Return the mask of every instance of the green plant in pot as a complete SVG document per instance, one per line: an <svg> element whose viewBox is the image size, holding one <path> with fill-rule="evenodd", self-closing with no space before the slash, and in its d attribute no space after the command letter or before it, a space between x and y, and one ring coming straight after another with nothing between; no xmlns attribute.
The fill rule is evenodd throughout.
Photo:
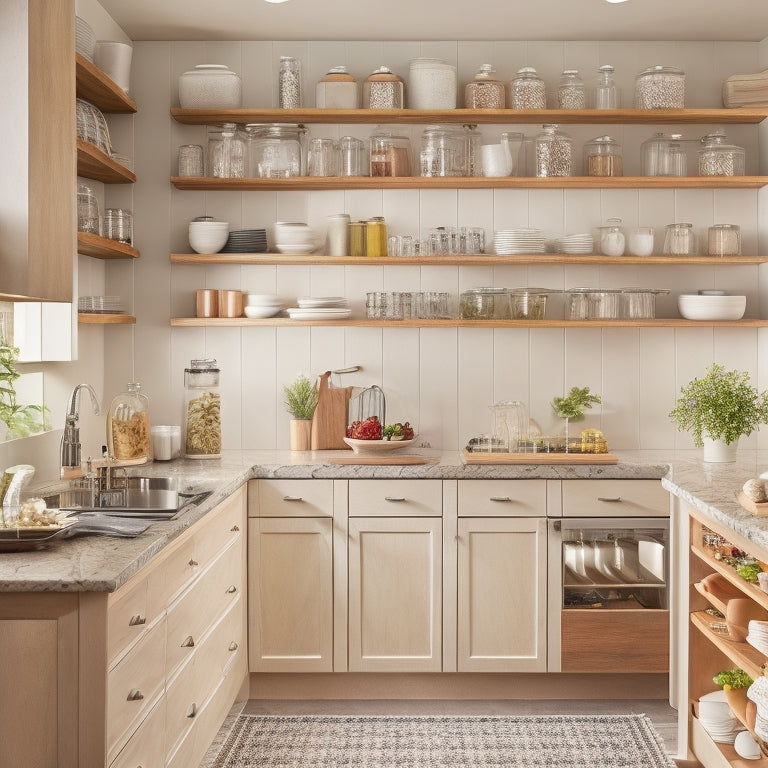
<svg viewBox="0 0 768 768"><path fill-rule="evenodd" d="M6 439L26 437L51 428L48 419L48 407L39 405L22 405L17 402L15 383L21 375L16 366L18 361L19 349L10 345L0 338L0 422L6 426L7 430Z"/></svg>
<svg viewBox="0 0 768 768"><path fill-rule="evenodd" d="M707 370L703 377L694 379L682 387L676 405L669 415L678 430L691 433L695 446L704 448L704 462L726 462L735 460L735 451L740 437L749 435L761 425L768 423L768 392L760 392L751 384L748 372L729 370L714 362Z"/></svg>
<svg viewBox="0 0 768 768"><path fill-rule="evenodd" d="M583 420L585 409L590 409L593 405L602 403L600 395L591 393L590 388L586 387L581 388L574 386L565 397L555 397L552 402L552 406L556 415L565 421L565 450L569 451L569 421Z"/></svg>
<svg viewBox="0 0 768 768"><path fill-rule="evenodd" d="M311 429L312 419L318 400L318 386L316 382L312 382L305 375L301 374L291 384L283 386L286 407L288 412L292 417L290 424L290 450L309 450L311 441Z"/></svg>

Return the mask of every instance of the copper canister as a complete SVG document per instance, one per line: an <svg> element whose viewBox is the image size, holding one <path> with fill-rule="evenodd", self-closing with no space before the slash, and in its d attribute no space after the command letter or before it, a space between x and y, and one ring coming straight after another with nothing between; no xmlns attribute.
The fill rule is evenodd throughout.
<svg viewBox="0 0 768 768"><path fill-rule="evenodd" d="M211 289L202 289L196 291L196 316L199 318L209 318L218 316L218 291Z"/></svg>

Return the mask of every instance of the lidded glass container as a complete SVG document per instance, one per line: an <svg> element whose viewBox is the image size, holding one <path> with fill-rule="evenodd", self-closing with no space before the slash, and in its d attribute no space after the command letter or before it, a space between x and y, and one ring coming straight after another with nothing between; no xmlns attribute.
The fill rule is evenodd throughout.
<svg viewBox="0 0 768 768"><path fill-rule="evenodd" d="M741 255L741 244L740 229L739 225L731 224L717 224L708 228L708 254L712 256Z"/></svg>
<svg viewBox="0 0 768 768"><path fill-rule="evenodd" d="M617 141L608 135L597 137L584 144L584 164L586 175L600 177L623 176L623 165L621 147Z"/></svg>
<svg viewBox="0 0 768 768"><path fill-rule="evenodd" d="M220 370L215 359L192 359L190 366L184 370L184 405L182 429L183 441L183 455L188 458L202 459L220 457L222 440L221 421Z"/></svg>
<svg viewBox="0 0 768 768"><path fill-rule="evenodd" d="M506 88L504 83L492 76L495 70L491 64L482 64L473 80L465 85L464 104L465 108L472 109L504 109L506 102Z"/></svg>
<svg viewBox="0 0 768 768"><path fill-rule="evenodd" d="M544 124L542 132L535 137L535 151L536 177L546 177L569 176L573 174L573 142L570 136L560 131L558 125L552 124Z"/></svg>
<svg viewBox="0 0 768 768"><path fill-rule="evenodd" d="M534 67L524 67L519 69L515 77L510 82L510 109L546 109L546 90L544 81L537 73Z"/></svg>
<svg viewBox="0 0 768 768"><path fill-rule="evenodd" d="M618 218L608 218L605 226L599 228L600 234L600 243L601 253L608 256L622 256L625 249L625 236L621 230L622 219Z"/></svg>
<svg viewBox="0 0 768 768"><path fill-rule="evenodd" d="M141 392L141 385L137 382L127 383L126 391L114 397L111 403L107 419L107 439L109 456L120 462L138 464L152 460L151 443L151 433L148 397Z"/></svg>
<svg viewBox="0 0 768 768"><path fill-rule="evenodd" d="M460 296L459 307L459 315L461 319L487 320L510 319L510 294L509 289L501 287L482 287L463 291Z"/></svg>
<svg viewBox="0 0 768 768"><path fill-rule="evenodd" d="M248 163L248 178L281 178L305 175L305 153L304 149L306 130L303 125L274 123L276 124L246 124L245 129Z"/></svg>
<svg viewBox="0 0 768 768"><path fill-rule="evenodd" d="M687 156L682 144L683 138L681 134L666 134L658 132L641 144L641 170L643 176L687 176Z"/></svg>
<svg viewBox="0 0 768 768"><path fill-rule="evenodd" d="M701 140L703 146L698 153L699 176L740 176L745 174L745 152L744 148L733 145L727 143L727 136L722 129L703 136Z"/></svg>
<svg viewBox="0 0 768 768"><path fill-rule="evenodd" d="M579 74L578 70L564 70L561 76L558 84L557 99L557 105L559 109L584 109L586 105L585 85Z"/></svg>
<svg viewBox="0 0 768 768"><path fill-rule="evenodd" d="M460 176L465 175L465 140L463 135L456 129L435 125L425 127L421 137L421 147L419 159L420 176L429 177Z"/></svg>
<svg viewBox="0 0 768 768"><path fill-rule="evenodd" d="M594 95L594 109L616 109L619 105L619 96L617 88L614 81L614 74L615 70L612 65L603 65L598 68L598 77Z"/></svg>
<svg viewBox="0 0 768 768"><path fill-rule="evenodd" d="M357 82L344 65L331 68L328 72L316 85L316 107L332 109L359 109L359 92Z"/></svg>
<svg viewBox="0 0 768 768"><path fill-rule="evenodd" d="M220 125L208 127L208 141L207 174L212 177L219 178L241 178L245 177L246 155L246 138L238 131L236 123L224 123Z"/></svg>
<svg viewBox="0 0 768 768"><path fill-rule="evenodd" d="M685 73L680 69L675 67L656 65L646 69L636 77L635 88L635 107L639 109L684 108L685 94Z"/></svg>
<svg viewBox="0 0 768 768"><path fill-rule="evenodd" d="M691 255L696 253L696 243L692 223L675 223L667 225L666 229L663 253L671 255Z"/></svg>
<svg viewBox="0 0 768 768"><path fill-rule="evenodd" d="M411 148L410 139L406 136L394 134L387 130L379 129L371 135L369 142L370 150L370 176L387 176L398 177L411 175Z"/></svg>
<svg viewBox="0 0 768 768"><path fill-rule="evenodd" d="M303 106L301 61L296 58L288 56L280 56L280 62L278 80L278 107L286 109L297 109Z"/></svg>
<svg viewBox="0 0 768 768"><path fill-rule="evenodd" d="M405 84L404 79L393 73L387 66L381 66L367 77L363 84L363 108L370 109L402 109L405 105Z"/></svg>

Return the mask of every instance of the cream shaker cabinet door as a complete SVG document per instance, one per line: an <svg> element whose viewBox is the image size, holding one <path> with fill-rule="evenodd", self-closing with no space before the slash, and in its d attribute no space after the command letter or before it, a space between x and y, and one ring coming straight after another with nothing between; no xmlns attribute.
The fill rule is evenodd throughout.
<svg viewBox="0 0 768 768"><path fill-rule="evenodd" d="M382 672L440 672L442 666L441 599L442 557L442 519L434 517L406 518L366 518L349 518L349 671Z"/></svg>
<svg viewBox="0 0 768 768"><path fill-rule="evenodd" d="M333 670L333 522L331 518L250 518L248 551L250 671L255 672L327 672Z"/></svg>
<svg viewBox="0 0 768 768"><path fill-rule="evenodd" d="M542 518L460 518L458 525L458 672L546 672L546 577L547 559L546 520Z"/></svg>

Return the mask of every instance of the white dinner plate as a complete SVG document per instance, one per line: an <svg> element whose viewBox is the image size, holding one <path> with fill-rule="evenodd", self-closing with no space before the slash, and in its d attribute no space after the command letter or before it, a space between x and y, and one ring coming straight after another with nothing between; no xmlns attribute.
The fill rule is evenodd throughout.
<svg viewBox="0 0 768 768"><path fill-rule="evenodd" d="M286 311L291 319L298 320L339 320L347 318L351 316L351 310L342 308L320 308L314 309L288 308Z"/></svg>

